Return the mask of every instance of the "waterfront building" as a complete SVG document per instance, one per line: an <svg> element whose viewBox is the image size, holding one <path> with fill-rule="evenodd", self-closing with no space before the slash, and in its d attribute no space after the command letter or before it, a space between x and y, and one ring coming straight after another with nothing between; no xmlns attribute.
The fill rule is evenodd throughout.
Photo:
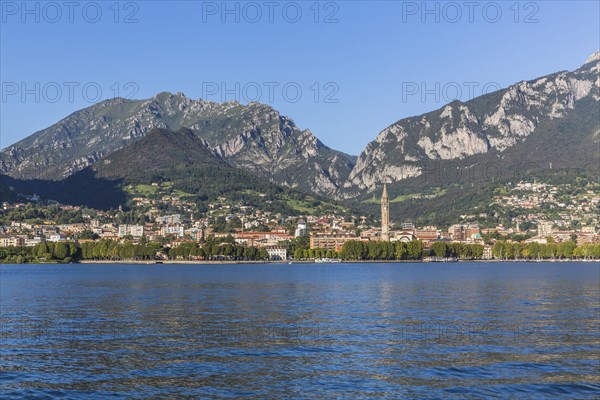
<svg viewBox="0 0 600 400"><path fill-rule="evenodd" d="M483 251L483 259L484 259L488 260L493 258L492 250L492 246L489 245L485 245Z"/></svg>
<svg viewBox="0 0 600 400"><path fill-rule="evenodd" d="M414 233L417 239L420 240L425 240L430 241L438 239L440 235L440 232L438 228L434 226L428 226L424 227L415 229Z"/></svg>
<svg viewBox="0 0 600 400"><path fill-rule="evenodd" d="M310 249L320 248L322 249L340 251L343 247L343 246L347 241L354 240L359 240L361 239L352 234L322 234L318 233L310 237Z"/></svg>
<svg viewBox="0 0 600 400"><path fill-rule="evenodd" d="M429 247L429 245L440 237L440 233L437 227L431 226L427 227L419 228L414 230L414 235L417 240L421 240L425 247Z"/></svg>
<svg viewBox="0 0 600 400"><path fill-rule="evenodd" d="M285 247L277 246L269 246L265 247L266 250L269 255L270 260L286 260L287 258L287 250Z"/></svg>

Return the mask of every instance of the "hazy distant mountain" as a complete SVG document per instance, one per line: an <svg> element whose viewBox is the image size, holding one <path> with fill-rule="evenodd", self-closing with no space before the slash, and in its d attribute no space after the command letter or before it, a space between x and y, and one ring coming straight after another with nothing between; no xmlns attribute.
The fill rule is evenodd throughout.
<svg viewBox="0 0 600 400"><path fill-rule="evenodd" d="M153 128L178 129L184 127L190 128L231 165L245 169L279 184L321 194L330 194L340 186L350 173L355 158L329 148L322 143L308 130L300 131L292 121L265 104L252 103L245 106L235 102L217 103L190 99L181 94L161 93L151 99L143 100L114 99L105 101L74 113L48 128L40 131L3 150L0 154L0 172L18 178L61 179L94 163L103 157L142 137Z"/></svg>
<svg viewBox="0 0 600 400"><path fill-rule="evenodd" d="M418 116L402 119L382 131L359 156L355 166L340 193L343 197L353 197L378 188L385 182L394 182L421 175L424 168L430 168L434 162L448 160L467 160L471 158L482 165L490 161L514 159L544 161L547 168L552 161L555 168L584 166L592 166L598 156L592 151L597 148L600 128L600 51L588 58L582 67L572 72L564 71L533 80L520 82L505 89L479 97L467 102L454 101L438 110ZM589 156L586 160L582 154Z"/></svg>

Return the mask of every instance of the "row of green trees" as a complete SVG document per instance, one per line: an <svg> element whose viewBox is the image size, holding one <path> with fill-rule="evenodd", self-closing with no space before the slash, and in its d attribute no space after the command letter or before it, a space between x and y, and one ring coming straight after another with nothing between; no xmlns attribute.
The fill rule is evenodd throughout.
<svg viewBox="0 0 600 400"><path fill-rule="evenodd" d="M43 242L32 247L0 247L0 263L25 263L48 262L75 262L83 260L111 261L132 260L140 261L156 259L164 254L170 259L197 260L218 260L222 259L233 260L265 260L269 258L268 252L263 248L244 246L233 243L210 241L201 246L195 243L184 243L174 248L165 248L159 243L154 242L135 244L129 241L121 243L111 240L104 240L92 242Z"/></svg>
<svg viewBox="0 0 600 400"><path fill-rule="evenodd" d="M158 252L162 251L162 247L159 243L134 244L128 241L121 243L110 240L104 240L95 242L83 242L83 243L67 241L55 242L43 242L32 247L6 247L0 248L0 263L24 263L47 262L75 262L83 260L111 260L115 261L124 260L153 260Z"/></svg>
<svg viewBox="0 0 600 400"><path fill-rule="evenodd" d="M478 259L482 259L484 254L484 246L479 244L469 244L449 242L435 242L431 245L430 250L431 256L449 258L456 258L469 260Z"/></svg>
<svg viewBox="0 0 600 400"><path fill-rule="evenodd" d="M233 243L224 243L208 242L203 245L191 242L181 244L176 247L170 248L168 252L169 259L200 260L265 260L270 257L266 249L250 246L245 246Z"/></svg>
<svg viewBox="0 0 600 400"><path fill-rule="evenodd" d="M398 242L373 241L365 242L352 240L345 243L341 252L332 251L321 249L297 249L294 253L294 258L317 258L328 257L341 258L345 260L421 260L425 253L422 241L415 240L406 243ZM492 255L495 259L508 260L531 259L600 259L600 243L591 243L578 246L572 241L544 244L497 241L492 249ZM428 254L435 257L454 258L465 260L478 260L484 258L484 246L480 244L473 244L438 242L433 242Z"/></svg>
<svg viewBox="0 0 600 400"><path fill-rule="evenodd" d="M176 247L169 248L155 242L135 244L129 241L122 243L110 240L90 242L44 242L32 247L8 247L0 248L0 263L24 263L48 261L63 262L74 262L82 260L152 260L163 254L173 260L265 260L269 258L267 249L236 244L232 237L218 240L211 237L202 245L194 242L183 243ZM421 260L424 255L423 242L415 240L407 243L376 241L365 242L352 240L345 243L340 252L323 249L308 249L298 246L293 253L294 259L333 258L341 258L345 260ZM493 258L505 260L570 259L600 259L600 243L593 243L577 246L575 242L550 243L546 244L497 241L492 249ZM483 245L471 244L436 242L431 245L430 254L437 257L453 257L463 259L483 259Z"/></svg>
<svg viewBox="0 0 600 400"><path fill-rule="evenodd" d="M121 243L111 240L101 240L103 241L85 242L79 245L81 253L80 259L85 260L108 260L112 261L127 260L151 260L155 259L157 252L162 251L162 246L158 243L133 244L132 242L128 241Z"/></svg>
<svg viewBox="0 0 600 400"><path fill-rule="evenodd" d="M419 260L423 258L424 248L422 241L414 240L406 243L400 242L374 241L365 242L361 241L351 240L344 243L342 250L339 255L342 259L349 260Z"/></svg>
<svg viewBox="0 0 600 400"><path fill-rule="evenodd" d="M329 250L320 248L310 249L300 248L296 248L293 253L293 259L307 259L330 258L340 258L340 252L333 250Z"/></svg>
<svg viewBox="0 0 600 400"><path fill-rule="evenodd" d="M558 243L554 243L542 244L534 242L530 243L524 243L501 241L497 241L492 249L492 255L497 259L509 260L528 259L596 259L600 258L600 243L590 243L577 246L575 242L569 241Z"/></svg>

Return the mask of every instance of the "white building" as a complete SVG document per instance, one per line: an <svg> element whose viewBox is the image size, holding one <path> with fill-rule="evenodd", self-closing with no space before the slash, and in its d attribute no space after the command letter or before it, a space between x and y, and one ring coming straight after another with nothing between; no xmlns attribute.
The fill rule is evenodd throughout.
<svg viewBox="0 0 600 400"><path fill-rule="evenodd" d="M165 225L160 228L160 232L163 237L171 234L176 236L179 237L183 237L184 235L184 227L177 224L173 225Z"/></svg>
<svg viewBox="0 0 600 400"><path fill-rule="evenodd" d="M160 224L177 224L181 223L181 215L179 214L172 214L174 215L169 215L156 218L156 222Z"/></svg>
<svg viewBox="0 0 600 400"><path fill-rule="evenodd" d="M143 236L144 232L144 226L142 225L130 225L124 224L126 225L119 225L118 232L118 236L120 237L124 237L130 235L135 238L140 238Z"/></svg>
<svg viewBox="0 0 600 400"><path fill-rule="evenodd" d="M58 234L54 233L56 234L52 234L47 237L47 240L51 242L58 242L66 240L64 239L66 238L62 235Z"/></svg>
<svg viewBox="0 0 600 400"><path fill-rule="evenodd" d="M483 251L483 259L493 259L492 246L488 245L485 245Z"/></svg>
<svg viewBox="0 0 600 400"><path fill-rule="evenodd" d="M550 221L539 221L538 224L538 236L542 237L544 238L552 235L553 231L553 223Z"/></svg>
<svg viewBox="0 0 600 400"><path fill-rule="evenodd" d="M287 250L285 247L269 246L265 248L267 251L271 260L286 260L287 258Z"/></svg>
<svg viewBox="0 0 600 400"><path fill-rule="evenodd" d="M43 240L41 237L37 236L31 239L25 239L24 244L24 245L28 247L32 247L42 242Z"/></svg>
<svg viewBox="0 0 600 400"><path fill-rule="evenodd" d="M533 237L525 240L525 243L533 243L546 244L547 242L547 241L546 237L542 237L538 236L539 237Z"/></svg>
<svg viewBox="0 0 600 400"><path fill-rule="evenodd" d="M298 223L298 225L295 231L295 237L302 237L307 236L308 231L307 230L307 225L305 221L301 220Z"/></svg>
<svg viewBox="0 0 600 400"><path fill-rule="evenodd" d="M9 247L13 246L15 247L20 246L24 246L25 240L24 242L24 238L15 236L11 236L13 237L4 237L0 238L0 246L3 247Z"/></svg>

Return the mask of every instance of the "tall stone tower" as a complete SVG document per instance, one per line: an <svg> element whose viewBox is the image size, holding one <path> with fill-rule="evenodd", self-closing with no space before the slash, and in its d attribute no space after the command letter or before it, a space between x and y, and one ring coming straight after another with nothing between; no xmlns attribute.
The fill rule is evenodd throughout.
<svg viewBox="0 0 600 400"><path fill-rule="evenodd" d="M390 241L389 234L389 200L387 190L387 186L385 183L384 186L381 201L381 241Z"/></svg>

